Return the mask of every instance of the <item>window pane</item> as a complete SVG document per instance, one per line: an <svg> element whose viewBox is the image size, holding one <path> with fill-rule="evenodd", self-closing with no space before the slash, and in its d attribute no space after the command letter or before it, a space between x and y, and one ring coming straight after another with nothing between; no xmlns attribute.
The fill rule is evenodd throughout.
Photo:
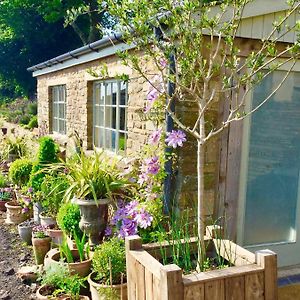
<svg viewBox="0 0 300 300"><path fill-rule="evenodd" d="M101 87L101 91L100 95L101 93L100 100L100 104L103 105L104 105L105 93L105 86L102 82Z"/></svg>
<svg viewBox="0 0 300 300"><path fill-rule="evenodd" d="M101 96L100 91L100 85L97 84L95 87L95 93L94 98L95 104L100 104L100 100Z"/></svg>
<svg viewBox="0 0 300 300"><path fill-rule="evenodd" d="M100 147L99 144L100 144L99 139L100 134L99 129L98 127L94 127L94 140L93 142L95 147Z"/></svg>
<svg viewBox="0 0 300 300"><path fill-rule="evenodd" d="M109 84L106 84L106 94L105 105L111 105L112 103L112 96L111 83L107 83Z"/></svg>
<svg viewBox="0 0 300 300"><path fill-rule="evenodd" d="M127 83L121 82L120 87L121 87L120 94L120 105L127 105L127 96L126 98L127 94L126 91L127 87Z"/></svg>
<svg viewBox="0 0 300 300"><path fill-rule="evenodd" d="M98 126L103 126L104 124L104 107L99 106L95 106L94 111L94 115L95 121L94 119L94 124Z"/></svg>
<svg viewBox="0 0 300 300"><path fill-rule="evenodd" d="M119 132L119 150L123 150L124 152L126 144L127 134L123 133L124 132Z"/></svg>
<svg viewBox="0 0 300 300"><path fill-rule="evenodd" d="M57 130L61 133L65 133L65 121L63 120L59 120L59 130Z"/></svg>
<svg viewBox="0 0 300 300"><path fill-rule="evenodd" d="M111 128L117 129L116 128L116 120L117 122L116 117L116 113L117 109L116 107L112 107L111 113L112 111L112 117Z"/></svg>
<svg viewBox="0 0 300 300"><path fill-rule="evenodd" d="M111 150L115 150L116 134L117 133L111 130L107 130L105 131L106 135L105 139L106 145L105 143L106 148Z"/></svg>
<svg viewBox="0 0 300 300"><path fill-rule="evenodd" d="M63 104L59 104L58 108L59 110L59 115L58 113L59 118L65 119L65 105Z"/></svg>
<svg viewBox="0 0 300 300"><path fill-rule="evenodd" d="M114 83L112 83L112 104L115 105L117 104L117 99L118 83L116 82Z"/></svg>
<svg viewBox="0 0 300 300"><path fill-rule="evenodd" d="M112 107L105 107L105 127L111 128L112 124Z"/></svg>
<svg viewBox="0 0 300 300"><path fill-rule="evenodd" d="M125 108L121 107L120 110L120 130L124 130L125 131L127 130L126 125L126 112L127 108Z"/></svg>

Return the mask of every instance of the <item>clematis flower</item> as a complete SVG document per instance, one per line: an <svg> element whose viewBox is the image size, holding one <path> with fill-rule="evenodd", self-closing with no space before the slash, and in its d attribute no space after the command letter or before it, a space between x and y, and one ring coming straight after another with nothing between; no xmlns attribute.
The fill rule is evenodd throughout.
<svg viewBox="0 0 300 300"><path fill-rule="evenodd" d="M149 174L156 175L159 171L160 167L159 162L159 158L156 156L153 157L145 160L145 162L147 167L147 171Z"/></svg>
<svg viewBox="0 0 300 300"><path fill-rule="evenodd" d="M135 218L135 220L140 228L144 228L145 229L150 226L153 220L153 218L149 213L144 210L146 209L141 209L140 213L137 214Z"/></svg>
<svg viewBox="0 0 300 300"><path fill-rule="evenodd" d="M129 219L125 219L123 220L122 221L122 225L119 232L119 236L123 238L125 238L127 236L135 235L137 232L137 225L136 221Z"/></svg>
<svg viewBox="0 0 300 300"><path fill-rule="evenodd" d="M161 137L162 131L162 129L160 128L156 130L150 135L149 139L149 143L155 145L153 144L157 144L159 141Z"/></svg>
<svg viewBox="0 0 300 300"><path fill-rule="evenodd" d="M186 140L186 136L184 132L180 130L172 130L172 132L168 132L167 135L167 139L166 137L165 141L169 147L170 146L174 148L177 148L177 146L183 147L183 142L187 141Z"/></svg>
<svg viewBox="0 0 300 300"><path fill-rule="evenodd" d="M104 233L106 237L107 236L111 236L112 234L112 228L109 226L107 226Z"/></svg>
<svg viewBox="0 0 300 300"><path fill-rule="evenodd" d="M165 58L161 58L159 62L159 63L162 68L166 68L168 64L168 62Z"/></svg>
<svg viewBox="0 0 300 300"><path fill-rule="evenodd" d="M28 207L24 207L23 209L22 207L22 213L24 214L29 212L29 208Z"/></svg>

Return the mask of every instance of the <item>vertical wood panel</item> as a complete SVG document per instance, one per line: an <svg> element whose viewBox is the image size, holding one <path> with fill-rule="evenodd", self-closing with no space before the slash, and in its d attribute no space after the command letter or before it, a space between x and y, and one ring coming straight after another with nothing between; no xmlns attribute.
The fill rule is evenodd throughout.
<svg viewBox="0 0 300 300"><path fill-rule="evenodd" d="M184 288L184 300L196 300L194 299L200 300L204 300L204 284L196 284Z"/></svg>
<svg viewBox="0 0 300 300"><path fill-rule="evenodd" d="M136 275L135 264L136 260L130 254L126 256L127 280L127 289L128 299L133 300L137 300L136 297Z"/></svg>
<svg viewBox="0 0 300 300"><path fill-rule="evenodd" d="M149 272L146 268L145 271L145 278L146 294L146 300L150 300L154 299L153 290L153 276L151 272Z"/></svg>
<svg viewBox="0 0 300 300"><path fill-rule="evenodd" d="M205 300L213 300L211 299L225 300L225 293L224 280L222 279L216 279L216 280L205 283Z"/></svg>
<svg viewBox="0 0 300 300"><path fill-rule="evenodd" d="M294 14L290 15L288 19L286 20L285 25L289 27L293 27L296 23L296 13L292 13ZM284 41L286 42L290 42L294 40L295 38L295 31L293 30L288 32L287 32L284 37Z"/></svg>
<svg viewBox="0 0 300 300"><path fill-rule="evenodd" d="M163 300L165 299L161 299L160 294L160 280L154 276L153 277L153 300Z"/></svg>
<svg viewBox="0 0 300 300"><path fill-rule="evenodd" d="M275 15L274 13L272 14L264 15L264 19L263 32L262 38L265 39L268 37L271 32L273 28L274 16Z"/></svg>
<svg viewBox="0 0 300 300"><path fill-rule="evenodd" d="M161 267L160 272L160 288L162 300L182 300L184 296L183 294L183 290L182 271L178 266L174 264L172 264Z"/></svg>
<svg viewBox="0 0 300 300"><path fill-rule="evenodd" d="M137 262L136 261L136 266L135 268L137 276L136 280L137 284L136 288L137 290L136 295L136 299L139 300L144 300L146 299L146 295L145 290L146 289L145 282L145 269L143 265L141 263Z"/></svg>
<svg viewBox="0 0 300 300"><path fill-rule="evenodd" d="M262 37L263 30L264 24L264 20L263 16L259 16L254 18L253 19L252 34L252 38L257 39L261 39Z"/></svg>
<svg viewBox="0 0 300 300"><path fill-rule="evenodd" d="M238 277L234 277L225 279L225 299L228 300L244 300L245 298L245 281L244 276L240 276Z"/></svg>
<svg viewBox="0 0 300 300"><path fill-rule="evenodd" d="M241 26L241 30L240 34L244 37L251 38L252 36L252 30L253 22L254 18L248 18L243 20L242 19Z"/></svg>
<svg viewBox="0 0 300 300"><path fill-rule="evenodd" d="M259 273L248 275L245 276L245 300L264 300L264 275L262 271L261 273Z"/></svg>

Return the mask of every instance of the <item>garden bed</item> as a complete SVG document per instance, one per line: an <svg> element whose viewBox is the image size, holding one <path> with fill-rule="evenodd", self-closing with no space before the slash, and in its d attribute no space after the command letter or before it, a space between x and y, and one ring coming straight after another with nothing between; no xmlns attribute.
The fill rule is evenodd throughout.
<svg viewBox="0 0 300 300"><path fill-rule="evenodd" d="M184 275L182 270L176 265L172 264L163 266L159 261L159 250L161 246L157 244L142 245L141 239L137 236L127 238L126 243L126 254L128 298L132 300L142 300L146 299L161 300L174 300L178 299L190 300L194 299L209 300L220 300L224 299L239 300L246 299L277 300L277 259L276 254L268 250L258 251L254 254L228 240L212 239L208 237L205 238L206 242L213 247L218 248L220 255L233 264L234 266L222 269ZM195 244L195 240L190 242Z"/></svg>

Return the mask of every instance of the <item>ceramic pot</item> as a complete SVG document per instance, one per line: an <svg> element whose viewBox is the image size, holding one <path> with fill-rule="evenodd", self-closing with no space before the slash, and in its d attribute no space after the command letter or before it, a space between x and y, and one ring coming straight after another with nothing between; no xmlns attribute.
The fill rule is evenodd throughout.
<svg viewBox="0 0 300 300"><path fill-rule="evenodd" d="M48 229L47 232L48 236L52 238L52 242L57 245L61 245L63 240L63 231L59 229Z"/></svg>
<svg viewBox="0 0 300 300"><path fill-rule="evenodd" d="M52 239L50 237L38 238L32 237L32 242L35 259L35 261L37 265L44 264L44 259L48 251L50 250L51 244Z"/></svg>
<svg viewBox="0 0 300 300"><path fill-rule="evenodd" d="M49 298L52 293L53 293L55 289L51 286L47 285L42 285L41 288L40 286L36 292L36 298L39 300L43 300L52 299L54 298Z"/></svg>
<svg viewBox="0 0 300 300"><path fill-rule="evenodd" d="M95 273L91 273L88 277L88 282L90 286L90 288L91 296L92 300L105 300L114 299L127 300L127 285L126 283L117 285L111 285L113 286L107 285L103 285L98 283L93 280Z"/></svg>
<svg viewBox="0 0 300 300"><path fill-rule="evenodd" d="M24 241L27 245L31 245L32 243L32 230L35 225L36 224L28 225L22 225L22 223L18 225L18 232L22 241Z"/></svg>
<svg viewBox="0 0 300 300"><path fill-rule="evenodd" d="M40 224L40 214L41 214L43 210L42 206L39 202L35 202L33 205L33 215L35 223Z"/></svg>
<svg viewBox="0 0 300 300"><path fill-rule="evenodd" d="M46 226L50 228L56 227L57 223L55 219L56 218L44 216L42 212L39 216L40 218L40 223L42 226Z"/></svg>
<svg viewBox="0 0 300 300"><path fill-rule="evenodd" d="M79 205L81 215L81 219L79 225L80 229L89 237L89 243L91 247L100 243L104 235L104 232L107 225L108 215L108 207L109 199L91 200L76 199L75 203Z"/></svg>
<svg viewBox="0 0 300 300"><path fill-rule="evenodd" d="M5 203L5 206L7 210L6 214L6 218L5 223L10 224L14 224L16 225L21 223L26 220L30 217L30 213L22 213L22 206L20 206L17 202L13 201L10 201Z"/></svg>
<svg viewBox="0 0 300 300"><path fill-rule="evenodd" d="M92 260L88 259L81 262L69 263L64 263L68 265L71 274L77 274L81 277L86 277L90 272ZM57 249L52 249L51 252L47 257L47 264L59 264L60 258L60 251ZM74 260L77 260L79 257L78 250L71 250Z"/></svg>

